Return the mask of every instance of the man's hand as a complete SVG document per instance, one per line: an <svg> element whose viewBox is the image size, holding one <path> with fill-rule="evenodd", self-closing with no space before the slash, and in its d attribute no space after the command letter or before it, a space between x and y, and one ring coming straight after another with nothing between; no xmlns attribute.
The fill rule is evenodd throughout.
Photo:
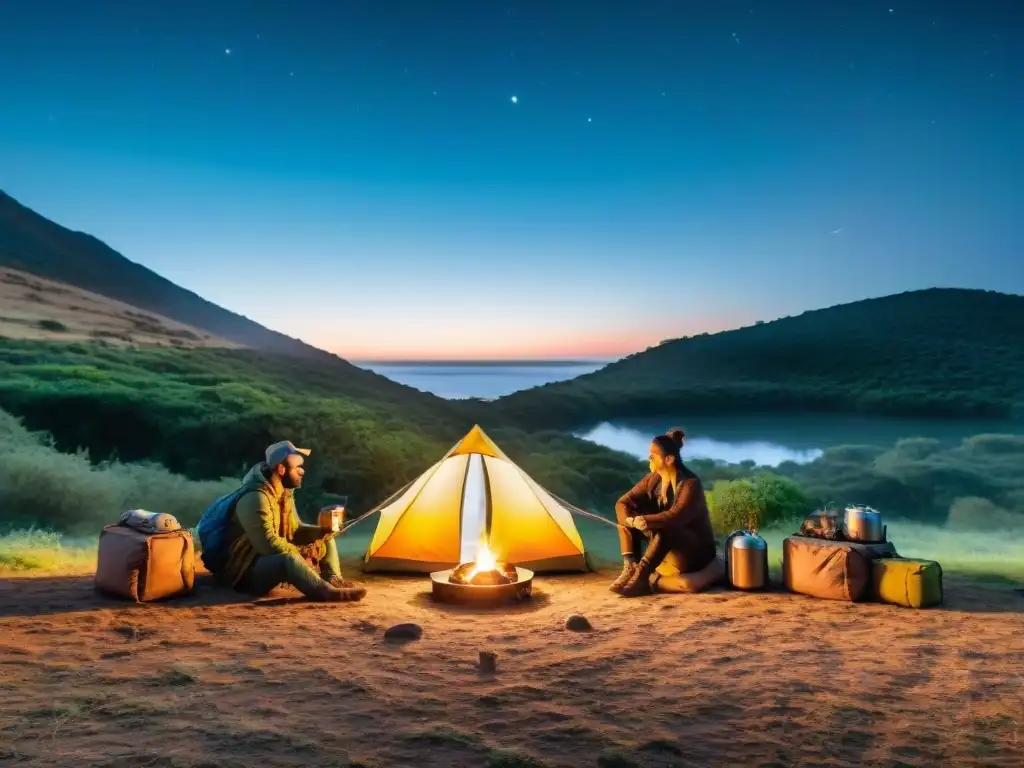
<svg viewBox="0 0 1024 768"><path fill-rule="evenodd" d="M305 559L313 560L318 562L326 556L327 547L324 541L321 539L310 544L299 547L302 557Z"/></svg>
<svg viewBox="0 0 1024 768"><path fill-rule="evenodd" d="M648 525L644 516L636 516L631 518L632 522L632 527L642 532L646 532L648 529Z"/></svg>

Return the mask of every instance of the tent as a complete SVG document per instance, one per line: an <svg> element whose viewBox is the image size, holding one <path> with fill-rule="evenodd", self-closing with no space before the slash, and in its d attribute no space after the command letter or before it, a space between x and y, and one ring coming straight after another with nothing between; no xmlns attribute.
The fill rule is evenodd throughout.
<svg viewBox="0 0 1024 768"><path fill-rule="evenodd" d="M430 573L475 560L479 544L483 541L499 560L540 572L588 570L584 545L567 506L557 500L509 459L479 426L474 426L447 454L382 506L377 526L365 556L363 571L372 572Z"/></svg>

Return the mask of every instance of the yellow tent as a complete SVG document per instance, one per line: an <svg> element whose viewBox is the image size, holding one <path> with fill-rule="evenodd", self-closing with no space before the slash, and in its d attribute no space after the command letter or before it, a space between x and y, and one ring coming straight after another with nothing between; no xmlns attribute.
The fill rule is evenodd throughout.
<svg viewBox="0 0 1024 768"><path fill-rule="evenodd" d="M379 521L365 557L364 571L430 573L475 560L479 543L485 541L498 560L538 571L586 571L585 548L569 510L513 463L478 425L473 427L448 453L381 509Z"/></svg>

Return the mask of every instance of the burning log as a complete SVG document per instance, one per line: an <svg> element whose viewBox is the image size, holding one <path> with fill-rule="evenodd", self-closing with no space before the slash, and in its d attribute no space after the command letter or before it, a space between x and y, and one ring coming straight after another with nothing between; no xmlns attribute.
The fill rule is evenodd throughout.
<svg viewBox="0 0 1024 768"><path fill-rule="evenodd" d="M497 560L485 542L481 542L475 561L460 564L456 568L431 574L434 597L444 601L476 604L498 602L510 599L523 599L531 596L533 572Z"/></svg>

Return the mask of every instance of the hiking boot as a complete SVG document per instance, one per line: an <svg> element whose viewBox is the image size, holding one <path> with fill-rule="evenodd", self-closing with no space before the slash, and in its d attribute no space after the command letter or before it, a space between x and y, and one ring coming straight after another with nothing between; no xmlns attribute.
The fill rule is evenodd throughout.
<svg viewBox="0 0 1024 768"><path fill-rule="evenodd" d="M648 563L641 561L641 565L637 566L632 576L624 586L617 591L621 595L627 597L635 597L649 595L653 593L650 581L653 570Z"/></svg>
<svg viewBox="0 0 1024 768"><path fill-rule="evenodd" d="M348 596L343 599L351 600L359 600L366 595L366 588L359 583L345 579L340 576L332 576L328 581L329 585L344 592Z"/></svg>
<svg viewBox="0 0 1024 768"><path fill-rule="evenodd" d="M359 585L355 585L347 588L343 588L339 590L342 594L341 600L348 601L360 601L366 594L366 588Z"/></svg>
<svg viewBox="0 0 1024 768"><path fill-rule="evenodd" d="M637 563L625 563L620 574L609 587L610 591L619 593L624 586L630 581L638 567Z"/></svg>
<svg viewBox="0 0 1024 768"><path fill-rule="evenodd" d="M328 579L326 579L327 583L336 588L343 589L355 588L360 586L355 582L347 580L340 576L333 576Z"/></svg>
<svg viewBox="0 0 1024 768"><path fill-rule="evenodd" d="M332 602L357 601L366 595L366 589L362 587L356 587L340 588L326 582L319 586L311 597L315 600L323 602Z"/></svg>

